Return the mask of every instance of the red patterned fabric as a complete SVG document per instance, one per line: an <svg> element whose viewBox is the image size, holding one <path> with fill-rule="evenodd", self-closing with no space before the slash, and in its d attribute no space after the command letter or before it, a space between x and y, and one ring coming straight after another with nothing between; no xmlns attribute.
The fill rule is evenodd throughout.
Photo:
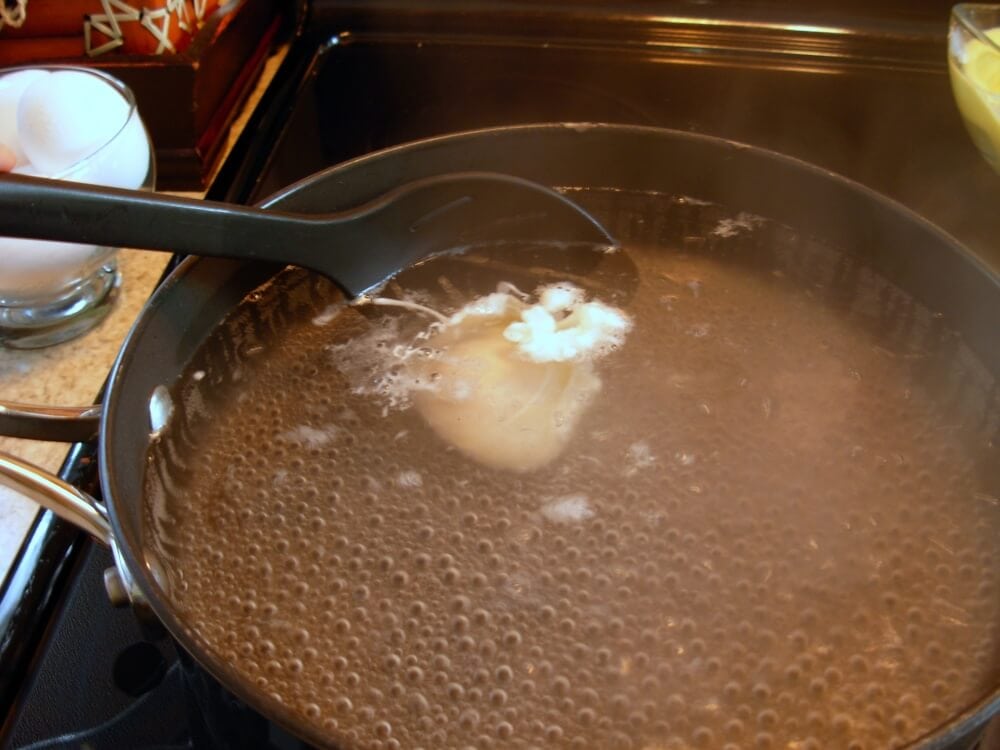
<svg viewBox="0 0 1000 750"><path fill-rule="evenodd" d="M76 38L80 53L95 56L110 54L136 54L147 55L170 54L183 51L205 21L222 4L217 0L20 0L16 23L7 23L0 17L0 40L43 47L64 48Z"/></svg>

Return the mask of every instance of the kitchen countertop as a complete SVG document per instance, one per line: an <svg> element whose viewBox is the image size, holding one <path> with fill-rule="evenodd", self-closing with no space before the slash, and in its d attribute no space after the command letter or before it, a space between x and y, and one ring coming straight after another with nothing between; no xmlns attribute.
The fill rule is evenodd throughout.
<svg viewBox="0 0 1000 750"><path fill-rule="evenodd" d="M11 401L49 405L78 405L91 403L100 390L124 338L141 308L155 287L170 256L164 253L143 251L128 251L117 254L122 280L113 309L101 324L77 339L49 348L23 351L3 349L0 359L0 398ZM38 506L7 487L0 486L0 579L4 576L38 510ZM16 456L51 472L57 472L69 450L67 444L4 438L0 437L0 450Z"/></svg>
<svg viewBox="0 0 1000 750"><path fill-rule="evenodd" d="M45 349L23 351L0 348L0 400L49 405L73 405L90 404L98 393L133 322L156 285L170 257L167 253L131 250L117 254L122 280L113 309L101 324L77 339ZM0 582L5 577L39 509L35 503L9 488L0 485ZM58 471L68 452L67 444L0 438L0 451L14 455L53 473ZM217 164L221 164L287 52L287 47L283 46L276 50L266 62L258 82L232 126L222 155Z"/></svg>

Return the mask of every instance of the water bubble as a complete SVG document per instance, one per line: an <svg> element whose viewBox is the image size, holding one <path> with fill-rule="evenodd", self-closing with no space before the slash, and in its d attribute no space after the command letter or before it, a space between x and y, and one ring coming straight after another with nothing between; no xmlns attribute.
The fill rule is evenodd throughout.
<svg viewBox="0 0 1000 750"><path fill-rule="evenodd" d="M406 669L405 676L408 682L412 684L420 683L424 678L424 674L423 670L416 666L411 666Z"/></svg>
<svg viewBox="0 0 1000 750"><path fill-rule="evenodd" d="M523 639L520 633L515 630L508 630L503 637L503 643L506 648L515 648L521 644Z"/></svg>
<svg viewBox="0 0 1000 750"><path fill-rule="evenodd" d="M408 706L411 711L416 714L426 714L430 709L430 705L427 699L419 692L410 693L407 703Z"/></svg>
<svg viewBox="0 0 1000 750"><path fill-rule="evenodd" d="M335 318L324 329L319 360L290 333L291 356L283 388L260 389L237 403L251 429L232 431L224 414L212 428L226 446L209 445L196 464L219 469L199 498L168 509L176 536L179 603L187 623L242 674L346 746L376 748L477 746L670 747L880 747L914 741L971 700L969 684L989 681L997 638L974 624L996 620L996 505L980 499L973 457L942 437L911 378L923 361L874 351L891 332L853 342L848 320L883 321L878 294L829 310L837 274L802 248L801 263L772 258L760 275L749 264L733 274L720 247L683 240L690 232L663 221L657 230L685 252L655 253L654 291L641 289L632 303L637 322L654 306L666 317L635 328L629 345L600 363L601 390L567 451L542 472L512 473L488 471L435 435L415 409L388 408L373 394L354 393L338 347L396 320L362 379L407 376L402 361L387 373L374 366L403 354L431 363L441 352L408 339L424 322L351 307L343 331ZM553 523L538 510L553 498L581 497L592 515L583 523ZM621 485L623 446L637 445L659 457ZM280 437L298 424L334 436L316 450ZM656 300L664 285L683 286L694 277L705 283L697 301L683 288L668 313ZM630 351L669 353L667 368L636 367ZM446 312L467 301L451 273ZM478 724L464 728L458 719L466 708L479 712ZM884 360L901 366L894 381L873 363ZM905 330L923 330L907 307ZM699 206L712 221L725 213L717 207ZM268 442L273 423L295 418ZM247 444L246 434L260 435L267 448ZM929 338L920 345L921 357L934 356ZM347 714L336 710L340 696L352 702ZM697 420L663 419L663 414L696 415ZM866 375L855 381L843 362Z"/></svg>

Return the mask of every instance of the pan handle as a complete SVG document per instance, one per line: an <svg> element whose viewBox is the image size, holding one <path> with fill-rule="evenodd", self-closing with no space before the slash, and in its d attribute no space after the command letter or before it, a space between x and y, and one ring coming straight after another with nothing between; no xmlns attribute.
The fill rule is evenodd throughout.
<svg viewBox="0 0 1000 750"><path fill-rule="evenodd" d="M68 443L87 442L98 434L102 405L96 405L77 407L56 407L38 406L0 400L0 435L9 437Z"/></svg>
<svg viewBox="0 0 1000 750"><path fill-rule="evenodd" d="M160 632L154 625L157 621L143 593L135 583L114 536L106 508L96 499L36 466L0 451L0 486L5 486L21 494L92 536L97 541L110 548L115 564L104 571L104 586L110 601L116 607L131 605L145 626L155 628L149 632Z"/></svg>
<svg viewBox="0 0 1000 750"><path fill-rule="evenodd" d="M85 531L106 546L111 546L113 541L112 531L106 509L98 501L71 485L35 466L0 451L0 484L11 488Z"/></svg>

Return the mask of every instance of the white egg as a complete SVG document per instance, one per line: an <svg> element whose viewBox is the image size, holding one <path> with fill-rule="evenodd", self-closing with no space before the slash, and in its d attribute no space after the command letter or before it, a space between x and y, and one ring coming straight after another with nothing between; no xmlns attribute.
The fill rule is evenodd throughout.
<svg viewBox="0 0 1000 750"><path fill-rule="evenodd" d="M114 144L105 163L102 184L109 185L125 189L138 189L143 185L151 168L151 150L149 137L140 116L135 112Z"/></svg>
<svg viewBox="0 0 1000 750"><path fill-rule="evenodd" d="M34 177L44 176L39 171L39 170L29 163L19 164L12 169L11 171L16 174L22 174Z"/></svg>
<svg viewBox="0 0 1000 750"><path fill-rule="evenodd" d="M114 87L95 75L82 71L65 70L54 72L31 83L22 94L17 110L17 122L21 145L30 161L44 174L54 175L72 166L108 142L125 125L130 110L128 102Z"/></svg>
<svg viewBox="0 0 1000 750"><path fill-rule="evenodd" d="M141 119L134 111L128 122L111 143L105 146L98 152L78 165L62 173L61 178L71 181L115 187L125 189L138 189L143 186L150 169L150 151L148 137Z"/></svg>
<svg viewBox="0 0 1000 750"><path fill-rule="evenodd" d="M6 304L19 304L30 303L40 300L49 300L75 282L93 272L113 252L105 248L91 245L6 237L0 237L0 299Z"/></svg>
<svg viewBox="0 0 1000 750"><path fill-rule="evenodd" d="M63 290L74 281L90 273L110 251L96 246L40 240L4 237L0 237L0 298L9 301L16 300L22 303L48 299L54 294ZM26 164L13 168L14 173L32 176L42 176L33 165Z"/></svg>
<svg viewBox="0 0 1000 750"><path fill-rule="evenodd" d="M11 149L15 154L19 165L27 164L27 157L21 146L20 139L18 134L17 117L18 105L23 92L31 83L40 78L49 75L48 71L33 69L18 71L0 76L0 143Z"/></svg>

